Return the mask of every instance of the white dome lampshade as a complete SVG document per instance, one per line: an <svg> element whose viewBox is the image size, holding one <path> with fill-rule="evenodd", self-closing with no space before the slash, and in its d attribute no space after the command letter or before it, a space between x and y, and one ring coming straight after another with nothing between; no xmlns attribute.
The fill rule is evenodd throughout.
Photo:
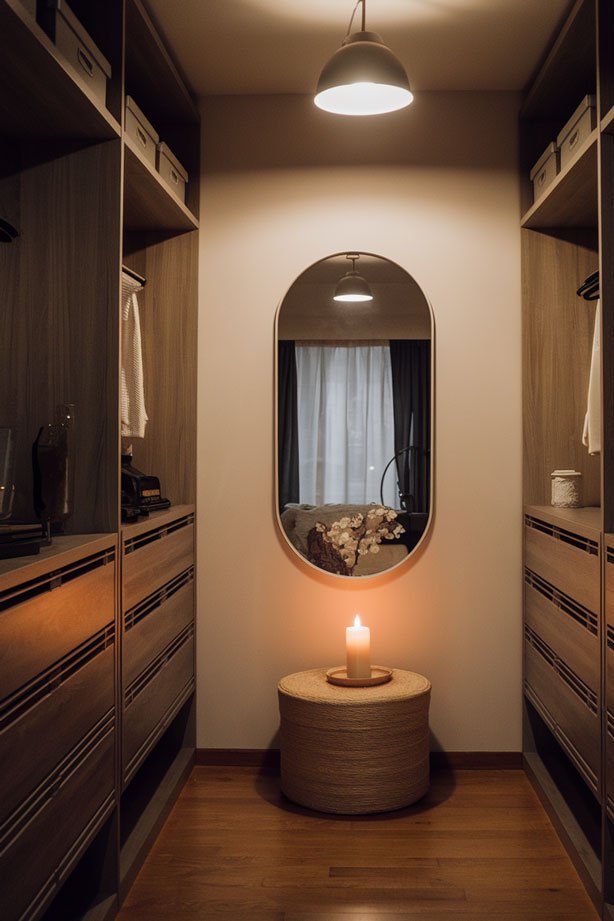
<svg viewBox="0 0 614 921"><path fill-rule="evenodd" d="M349 303L368 302L373 300L373 295L370 287L366 279L355 270L355 263L359 258L359 254L347 254L346 258L352 261L352 269L343 275L339 280L336 286L333 298L336 302L345 303Z"/></svg>
<svg viewBox="0 0 614 921"><path fill-rule="evenodd" d="M342 45L323 68L318 83L314 103L320 108L331 113L358 116L381 114L397 110L409 105L413 99L407 75L402 65L376 32L365 31L366 0L358 0L363 6L361 31L350 34L352 21ZM357 2L352 19L358 6Z"/></svg>

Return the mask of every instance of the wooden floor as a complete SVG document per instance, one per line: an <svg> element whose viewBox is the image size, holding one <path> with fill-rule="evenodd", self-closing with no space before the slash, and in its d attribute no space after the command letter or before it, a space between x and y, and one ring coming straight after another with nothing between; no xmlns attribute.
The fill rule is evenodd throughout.
<svg viewBox="0 0 614 921"><path fill-rule="evenodd" d="M338 921L450 921L456 917L465 921L595 921L598 917L535 794L522 771L463 771L433 776L430 794L422 803L399 812L369 817L336 817L308 812L287 802L279 793L277 777L262 777L250 768L196 767L125 903L117 921Z"/></svg>

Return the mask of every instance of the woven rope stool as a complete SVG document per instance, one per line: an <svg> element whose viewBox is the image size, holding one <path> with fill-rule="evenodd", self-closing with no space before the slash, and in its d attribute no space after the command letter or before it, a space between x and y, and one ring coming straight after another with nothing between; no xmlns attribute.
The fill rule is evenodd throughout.
<svg viewBox="0 0 614 921"><path fill-rule="evenodd" d="M412 804L427 792L429 784L429 737L428 714L431 686L427 679L415 673L395 669L390 683L372 687L339 687L326 682L326 669L316 669L286 676L279 681L278 692L281 721L281 788L285 795L296 803L318 811L341 814L364 814L398 809Z"/></svg>

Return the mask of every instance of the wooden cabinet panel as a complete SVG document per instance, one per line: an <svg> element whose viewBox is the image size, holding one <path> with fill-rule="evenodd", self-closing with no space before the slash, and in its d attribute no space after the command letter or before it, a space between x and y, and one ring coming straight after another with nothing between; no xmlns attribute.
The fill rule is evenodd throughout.
<svg viewBox="0 0 614 921"><path fill-rule="evenodd" d="M124 687L128 686L146 667L194 618L194 588L193 577L166 600L153 599L159 603L141 619L125 630L122 646L122 674Z"/></svg>
<svg viewBox="0 0 614 921"><path fill-rule="evenodd" d="M115 563L108 563L5 609L0 618L0 699L4 698L114 620L115 600Z"/></svg>
<svg viewBox="0 0 614 921"><path fill-rule="evenodd" d="M601 747L601 732L599 710L597 706L593 710L585 703L563 678L558 663L551 663L529 643L525 642L525 681L550 714L554 723L554 732L555 736L570 756L594 792L598 785L600 775Z"/></svg>
<svg viewBox="0 0 614 921"><path fill-rule="evenodd" d="M174 709L174 705L186 687L193 683L194 669L194 643L191 634L125 707L123 727L123 768L125 779L134 771L135 767L146 755L150 746L156 739L167 714Z"/></svg>
<svg viewBox="0 0 614 921"><path fill-rule="evenodd" d="M2 780L2 797L0 801L0 821L14 809L49 773L53 768L114 705L114 668L115 646L113 642L51 692L45 694L32 706L7 725L0 734L0 776Z"/></svg>
<svg viewBox="0 0 614 921"><path fill-rule="evenodd" d="M111 727L102 737L81 763L58 780L36 813L16 831L7 823L0 828L0 889L2 893L3 921L17 921L33 902L37 904L61 885L79 854L86 846L95 830L113 807L114 767L114 731Z"/></svg>
<svg viewBox="0 0 614 921"><path fill-rule="evenodd" d="M598 692L600 685L601 657L599 636L588 629L584 624L580 623L531 585L525 584L525 621L582 679L593 691Z"/></svg>
<svg viewBox="0 0 614 921"><path fill-rule="evenodd" d="M527 567L595 613L600 612L600 558L598 553L591 553L566 541L538 530L534 527L525 527L525 562ZM579 537L578 544L587 543L585 539Z"/></svg>
<svg viewBox="0 0 614 921"><path fill-rule="evenodd" d="M124 554L122 575L123 599L123 611L128 610L153 591L191 566L194 561L194 524L188 524L173 531L161 529L152 533L156 536L150 542L137 545L132 551ZM141 540L147 536L142 534Z"/></svg>
<svg viewBox="0 0 614 921"><path fill-rule="evenodd" d="M614 822L614 708L609 705L606 715L606 723L607 729L605 738L606 748L606 803L610 819Z"/></svg>

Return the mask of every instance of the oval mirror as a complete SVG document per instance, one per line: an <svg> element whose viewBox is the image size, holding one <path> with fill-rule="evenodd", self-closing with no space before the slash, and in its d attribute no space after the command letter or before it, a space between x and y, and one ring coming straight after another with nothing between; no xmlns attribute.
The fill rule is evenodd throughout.
<svg viewBox="0 0 614 921"><path fill-rule="evenodd" d="M426 533L431 511L433 353L433 325L431 308L420 287L406 271L388 259L364 253L350 252L324 258L299 275L285 296L276 316L277 375L276 412L276 444L277 516L282 535L301 558L321 570L344 577L364 577L379 574L405 562Z"/></svg>

